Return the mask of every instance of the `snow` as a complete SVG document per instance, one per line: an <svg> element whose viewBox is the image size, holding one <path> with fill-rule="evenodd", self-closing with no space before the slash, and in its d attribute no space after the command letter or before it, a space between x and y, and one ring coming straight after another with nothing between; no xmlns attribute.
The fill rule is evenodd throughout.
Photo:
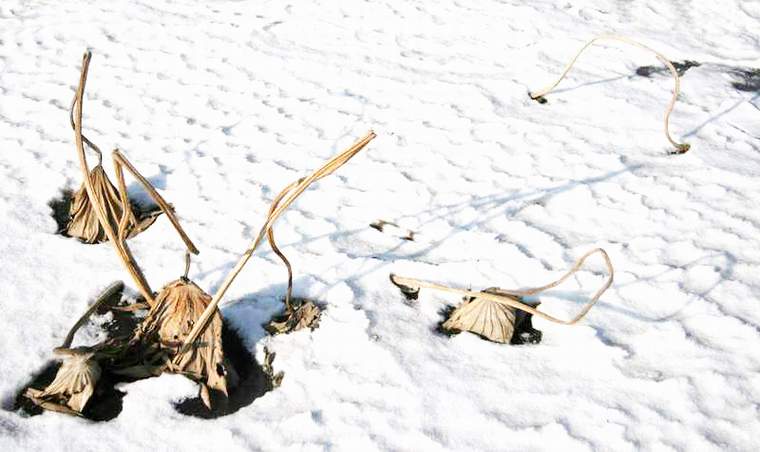
<svg viewBox="0 0 760 452"><path fill-rule="evenodd" d="M491 1L313 2L34 2L3 0L0 9L0 288L2 296L0 450L534 450L754 450L760 430L760 201L760 80L759 2ZM48 361L70 327L101 289L120 278L136 291L108 245L86 246L58 235L48 202L81 181L67 112L86 47L94 50L85 103L85 131L102 148L118 147L173 205L201 252L190 269L193 280L212 294L261 224L273 195L373 128L380 135L349 164L305 193L276 225L281 247L295 266L295 293L326 305L319 329L270 338L260 326L279 310L287 275L269 248L254 257L225 297L223 313L261 363L265 346L277 353L273 368L286 374L281 386L230 415L208 420L182 415L172 404L197 394L195 384L175 374L124 385L123 410L114 420L97 423L49 412L29 418L11 410L15 396ZM435 333L443 309L459 300L423 289L417 302L407 303L387 278L390 272L466 287L527 287L555 279L587 250L605 247L616 268L615 284L581 323L571 327L535 320L545 339L536 346L504 346L464 333L451 338ZM667 72L637 77L636 67L659 64L652 55L624 44L605 43L589 49L544 106L529 100L527 92L547 85L584 41L608 31L638 39L677 61L699 61L682 76L682 93L670 122L674 138L693 144L690 153L670 157L661 118L673 87ZM165 217L130 243L154 290L180 275L184 266L182 246ZM603 265L596 257L574 280L543 298L543 309L568 318L603 281ZM415 232L415 242L369 227L381 219ZM78 343L94 342L98 329L90 327L79 333Z"/></svg>

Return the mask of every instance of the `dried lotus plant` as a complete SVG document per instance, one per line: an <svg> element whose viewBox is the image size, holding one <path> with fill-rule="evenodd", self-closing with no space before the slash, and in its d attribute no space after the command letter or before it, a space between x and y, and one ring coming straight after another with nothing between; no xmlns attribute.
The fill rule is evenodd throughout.
<svg viewBox="0 0 760 452"><path fill-rule="evenodd" d="M70 348L76 332L96 309L104 302L123 289L123 283L117 282L106 288L80 319L76 322L67 335L62 345L54 350L55 355L62 358L63 362L57 372L53 381L43 389L28 388L23 395L42 408L68 414L81 415L92 395L101 376L102 370L97 358L98 347L84 347Z"/></svg>
<svg viewBox="0 0 760 452"><path fill-rule="evenodd" d="M108 240L107 236L98 219L85 187L83 186L74 194L70 207L70 218L66 228L66 235L78 238L87 244L100 243ZM110 181L101 164L97 164L90 173L89 177L98 198L103 199L109 219L115 227L115 220L121 218L123 211L120 196L116 189ZM162 211L158 210L150 212L139 219L133 214L128 215L128 223L127 236L132 237L143 231L153 224Z"/></svg>
<svg viewBox="0 0 760 452"><path fill-rule="evenodd" d="M153 187L117 149L113 151L112 156L119 189L115 190L103 171L100 160L101 153L97 147L83 135L82 126L84 92L92 53L88 52L84 53L80 78L73 105L71 119L73 126L80 165L84 180L83 185L87 200L89 213L81 216L97 220L97 230L102 232L115 249L146 301L152 306L154 303L153 294L145 278L134 259L125 240L134 234L135 226L132 205L128 198L123 172L124 167L138 180L168 218L190 251L197 254L198 250L181 227L173 209ZM85 143L99 154L99 164L91 171L88 166L85 150ZM102 174L102 179L91 177L93 174L97 175ZM105 187L97 185L99 179ZM116 205L117 200L120 205Z"/></svg>
<svg viewBox="0 0 760 452"><path fill-rule="evenodd" d="M235 266L227 276L214 296L212 300L186 340L180 353L175 362L181 359L181 354L187 352L208 327L215 313L222 298L234 280L252 256L266 236L274 251L286 265L288 272L288 287L285 299L285 314L283 319L278 319L276 323L283 322L279 325L270 325L274 328L279 327L278 332L288 332L307 326L313 326L313 322L318 318L319 308L311 302L303 303L296 307L291 301L292 281L292 267L281 251L277 248L272 230L274 223L297 198L314 182L328 176L345 164L359 152L372 140L377 136L371 130L366 135L344 151L331 159L313 173L290 184L282 190L274 200L265 221L258 234L248 249L244 252Z"/></svg>
<svg viewBox="0 0 760 452"><path fill-rule="evenodd" d="M90 171L83 174L84 179L88 180L94 191L92 198L87 189L87 183L83 182L79 189L73 195L69 209L69 218L64 231L66 235L78 238L85 243L93 244L107 241L108 237L100 222L98 215L91 199L99 200L105 207L105 213L112 228L116 227L118 220L122 218L124 212L123 203L123 197L109 179L102 165L102 153L99 147L82 134L82 140L89 149L98 155L98 164ZM157 209L138 209L138 215L131 212L127 215L126 237L132 238L152 225L165 208L165 202ZM74 111L79 98L76 93L70 108L70 121L72 129L75 129ZM135 202L128 200L132 207L134 212L136 206ZM147 181L141 178L141 183L150 185ZM150 192L152 196L155 190L151 187Z"/></svg>
<svg viewBox="0 0 760 452"><path fill-rule="evenodd" d="M530 97L540 103L546 103L545 96L554 90L555 87L564 79L579 57L585 50L598 41L603 40L609 40L621 42L643 49L654 54L658 60L662 62L672 74L674 81L674 87L673 94L665 112L664 119L664 130L666 138L675 149L671 154L682 154L690 150L690 145L687 143L677 143L671 136L669 130L669 120L680 91L680 78L676 69L669 59L660 53L645 45L629 38L616 35L601 35L589 41L578 51L565 68L561 75L555 82L540 90L529 93Z"/></svg>
<svg viewBox="0 0 760 452"><path fill-rule="evenodd" d="M96 193L90 179L85 177L85 188L100 224L150 308L148 315L140 325L127 345L111 350L110 361L115 368L114 372L138 378L158 374L164 371L182 373L201 383L204 402L210 406L209 388L226 394L226 383L219 381L227 376L224 367L219 365L223 360L221 333L221 318L216 311L213 326L204 337L205 343L175 363L171 361L198 316L204 312L210 298L204 291L186 278L189 267L189 252L184 276L164 287L156 298L143 273L134 259L126 242L130 229L130 218L134 217L131 204L127 198L126 186L123 173L125 168L138 179L168 217L189 251L197 255L198 250L181 227L172 209L145 179L119 151L115 150L113 154L114 167L116 171L122 210L115 227L107 215L107 202L102 197L92 196ZM89 174L84 148L85 139L82 133L82 117L83 97L91 54L87 52L84 56L81 75L74 105L74 121L75 137L83 173Z"/></svg>
<svg viewBox="0 0 760 452"><path fill-rule="evenodd" d="M172 360L195 323L211 301L211 297L185 276L166 285L156 298L156 304L145 319L139 326L131 342L132 346L136 348L141 365L120 370L119 373L136 377L155 375L164 371L183 374L200 384L200 395L203 402L210 410L212 406L212 393L214 400L224 400L228 393L227 376L235 372L224 356L222 345L222 318L218 311L214 312L210 325L204 332L199 341L200 346L182 354L175 364Z"/></svg>
<svg viewBox="0 0 760 452"><path fill-rule="evenodd" d="M183 277L165 286L156 298L148 315L139 327L130 345L130 350L139 357L139 364L121 369L119 373L136 377L155 375L163 372L180 373L200 383L201 387L200 396L205 405L210 409L214 400L223 400L227 394L229 381L236 379L236 372L224 357L221 338L222 318L217 305L231 283L266 235L273 249L285 261L289 274L289 285L286 299L289 307L292 284L291 265L277 247L271 229L275 221L311 183L328 175L344 164L374 138L375 134L370 132L367 136L317 170L313 174L290 185L275 200L255 242L243 255L213 298L188 279L189 259ZM291 329L312 324L319 314L319 309L312 303L304 303L289 311L290 317L284 320Z"/></svg>
<svg viewBox="0 0 760 452"><path fill-rule="evenodd" d="M465 300L451 312L446 320L441 326L444 331L454 333L469 331L491 341L499 343L511 343L536 342L536 338L540 341L540 333L533 330L530 316L534 315L553 322L568 325L574 324L583 318L613 282L614 271L609 257L603 249L594 249L578 259L571 269L556 281L540 287L517 290L508 290L492 288L477 292L449 287L431 282L391 274L390 279L408 299L417 299L421 288L428 288L463 295ZM559 285L579 270L587 258L596 253L602 254L608 273L608 277L603 285L577 315L569 320L558 319L537 309L538 303L525 301L525 297L533 296Z"/></svg>

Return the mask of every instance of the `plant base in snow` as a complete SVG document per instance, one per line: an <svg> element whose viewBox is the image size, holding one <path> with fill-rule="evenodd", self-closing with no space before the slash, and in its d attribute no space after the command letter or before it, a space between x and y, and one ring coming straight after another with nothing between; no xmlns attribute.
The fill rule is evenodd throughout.
<svg viewBox="0 0 760 452"><path fill-rule="evenodd" d="M321 315L321 309L311 301L294 299L293 303L298 305L294 307L292 312L274 317L264 328L271 334L287 334L307 327L313 330L318 327L319 319Z"/></svg>
<svg viewBox="0 0 760 452"><path fill-rule="evenodd" d="M528 94L531 99L539 103L540 104L544 104L548 103L548 100L543 96L535 96L535 97L529 92Z"/></svg>

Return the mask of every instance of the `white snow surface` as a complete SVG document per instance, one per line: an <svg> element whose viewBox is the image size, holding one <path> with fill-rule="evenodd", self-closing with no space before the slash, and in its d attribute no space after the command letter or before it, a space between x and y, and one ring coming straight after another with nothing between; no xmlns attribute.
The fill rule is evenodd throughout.
<svg viewBox="0 0 760 452"><path fill-rule="evenodd" d="M0 335L2 343L0 374L0 450L757 450L760 431L760 92L758 86L735 86L760 66L760 1L516 1L168 1L112 2L3 0L0 4ZM136 289L108 244L88 246L57 234L48 201L82 182L67 112L87 47L94 51L85 104L85 133L105 150L118 146L172 204L202 253L192 261L191 278L212 294L258 230L274 195L373 128L379 137L335 175L313 186L277 223L279 242L295 267L295 293L326 305L320 328L270 338L260 326L279 311L286 281L285 270L266 245L251 261L224 298L222 313L261 362L265 345L277 353L273 368L286 374L281 386L234 413L208 421L178 413L173 404L197 393L196 384L175 374L124 385L123 411L113 420L99 423L49 412L30 418L12 410L14 397L46 363L93 297L114 280L123 279L134 296ZM615 283L581 324L565 326L534 320L545 336L540 345L513 346L490 343L466 332L450 338L434 332L444 309L460 301L454 296L422 290L419 301L408 303L387 278L393 272L467 288L534 286L555 279L587 250L606 248L616 268ZM590 48L545 106L529 100L527 93L551 83L575 50L595 35L611 32L641 40L676 61L687 59L703 63L686 71L671 126L674 136L693 144L690 153L672 157L662 131L662 116L673 86L667 73L635 76L636 67L660 64L651 54L614 42ZM179 276L184 266L182 245L164 217L129 244L155 290ZM569 318L605 278L597 258L567 284L543 298L543 310ZM416 232L415 242L368 227L379 218ZM97 330L91 326L78 334L77 343L95 342ZM138 184L130 180L129 190L142 197Z"/></svg>

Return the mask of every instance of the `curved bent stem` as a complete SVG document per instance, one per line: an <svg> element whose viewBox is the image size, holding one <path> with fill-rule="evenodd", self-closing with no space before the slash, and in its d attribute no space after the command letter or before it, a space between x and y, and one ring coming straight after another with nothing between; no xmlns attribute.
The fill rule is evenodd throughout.
<svg viewBox="0 0 760 452"><path fill-rule="evenodd" d="M270 228L267 233L267 236L270 246L277 256L282 260L288 271L288 286L286 291L285 302L286 310L289 315L293 311L291 302L293 282L293 274L290 262L277 246L275 241L273 228ZM304 179L299 179L286 187L276 196L271 205L268 215L270 217L277 207L282 199L295 187Z"/></svg>
<svg viewBox="0 0 760 452"><path fill-rule="evenodd" d="M77 321L68 333L60 348L69 349L75 335L78 330L96 310L101 304L123 289L124 285L122 281L116 281L107 287L98 297L93 303Z"/></svg>
<svg viewBox="0 0 760 452"><path fill-rule="evenodd" d="M116 171L119 184L119 189L122 195L122 200L127 197L126 188L124 183L123 172L123 166L138 180L152 198L166 215L183 241L190 252L197 255L199 252L195 245L187 235L181 226L174 212L174 210L156 190L149 181L140 174L137 170L117 148L112 154L113 163ZM120 234L126 228L127 210L125 207L120 226ZM131 211L131 204L127 203Z"/></svg>
<svg viewBox="0 0 760 452"><path fill-rule="evenodd" d="M175 363L187 351L207 326L220 301L233 281L251 257L274 223L295 200L314 182L331 174L346 163L367 145L376 135L371 130L367 135L358 141L345 151L330 160L310 175L300 180L292 189L283 191L288 194L281 203L278 195L278 205L271 210L258 235L251 245L243 254L236 265L226 278L219 289L214 295L211 301L186 338L182 347L175 357Z"/></svg>
<svg viewBox="0 0 760 452"><path fill-rule="evenodd" d="M82 138L85 144L87 144L90 148L92 150L97 153L98 157L98 164L102 164L102 153L99 147L89 140L86 136L82 135ZM70 123L73 131L74 129L75 131L74 111L75 106L77 103L78 96L75 94L70 107Z"/></svg>
<svg viewBox="0 0 760 452"><path fill-rule="evenodd" d="M74 119L75 139L81 168L83 173L86 192L95 209L96 215L106 234L137 286L141 294L150 304L154 304L152 293L145 278L131 254L121 241L117 240L117 235L110 223L105 208L103 200L99 198L94 189L84 149L84 140L82 132L83 97L91 55L88 50L84 55L78 88L77 89L73 115ZM122 202L126 195L122 193ZM124 206L129 205L128 200Z"/></svg>
<svg viewBox="0 0 760 452"><path fill-rule="evenodd" d="M603 249L599 248L587 253L577 260L571 269L560 278L546 285L534 288L518 290L500 290L500 292L516 296L529 296L534 295L559 285L580 269L588 256L599 252L604 260L609 276L603 285L596 292L579 313L570 320L559 319L521 302L511 298L487 292L478 292L450 287L427 281L404 277L391 274L391 282L404 289L416 291L423 287L458 294L463 296L480 298L506 305L532 314L553 322L568 325L575 324L584 317L595 304L606 290L611 286L614 276L614 270L608 255Z"/></svg>
<svg viewBox="0 0 760 452"><path fill-rule="evenodd" d="M566 67L558 79L550 85L536 92L531 92L530 97L535 100L550 93L564 78L573 66L581 54L589 47L599 40L611 40L626 43L641 48L654 54L670 71L674 79L674 88L672 97L667 107L664 117L664 129L667 140L677 149L671 153L680 154L687 152L690 148L689 143L679 143L672 139L669 130L669 119L680 91L680 79L676 70L670 60L660 53L643 44L626 37L615 35L603 35L595 38L585 44L576 54Z"/></svg>

